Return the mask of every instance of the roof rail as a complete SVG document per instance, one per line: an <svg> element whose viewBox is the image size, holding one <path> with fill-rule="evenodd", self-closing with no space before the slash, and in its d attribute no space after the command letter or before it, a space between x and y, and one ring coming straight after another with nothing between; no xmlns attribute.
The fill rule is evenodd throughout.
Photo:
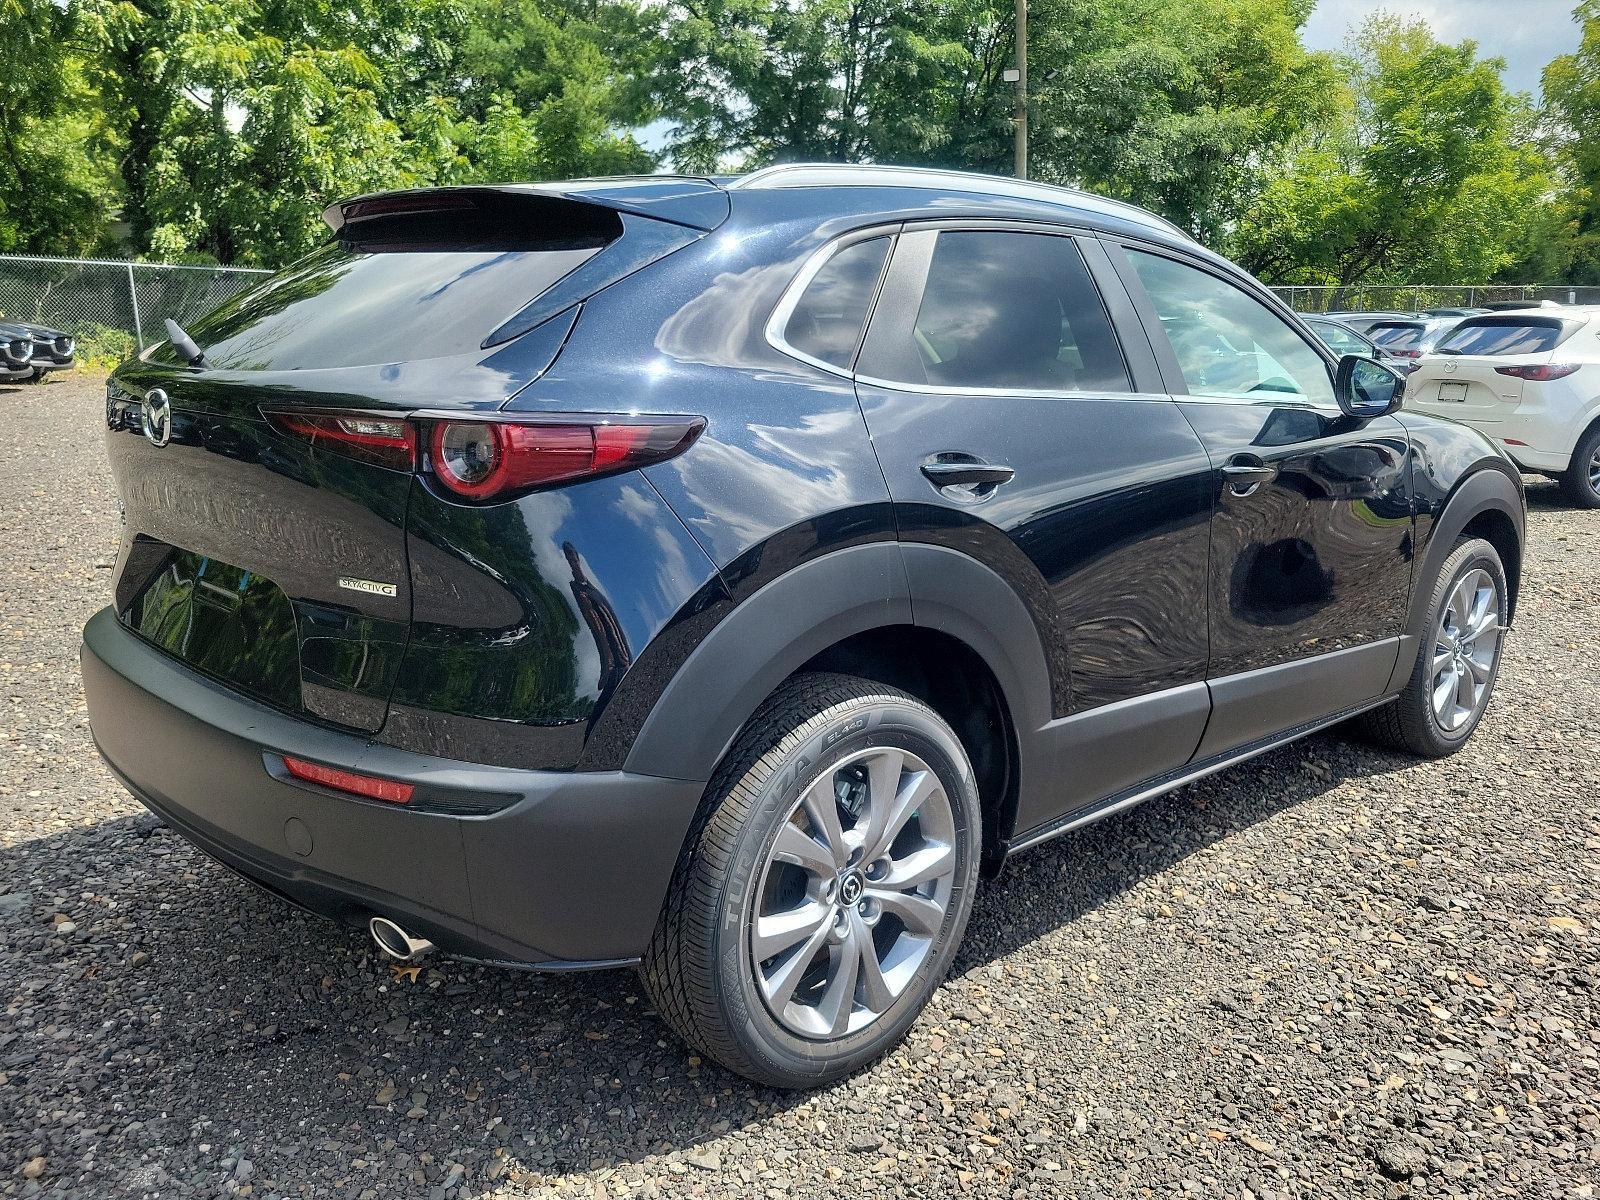
<svg viewBox="0 0 1600 1200"><path fill-rule="evenodd" d="M872 164L794 163L769 166L738 177L727 185L730 190L812 187L882 187L937 188L990 194L1097 211L1160 228L1191 241L1193 236L1167 219L1131 203L1112 199L1079 189L981 173L953 170Z"/></svg>

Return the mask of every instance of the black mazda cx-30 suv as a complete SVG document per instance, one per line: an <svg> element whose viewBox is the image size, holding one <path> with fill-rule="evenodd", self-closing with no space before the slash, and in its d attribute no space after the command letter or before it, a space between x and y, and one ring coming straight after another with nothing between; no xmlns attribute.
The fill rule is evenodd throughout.
<svg viewBox="0 0 1600 1200"><path fill-rule="evenodd" d="M293 903L370 929L384 948L551 969L637 965L660 1012L683 1036L737 1072L774 1085L816 1085L873 1060L904 1034L953 958L980 877L1020 850L1339 720L1426 756L1448 754L1470 737L1488 702L1517 589L1525 513L1517 471L1482 435L1399 409L1402 382L1387 366L1334 354L1255 281L1149 212L1077 192L987 177L883 168L785 166L730 179L656 177L399 192L334 205L326 245L115 372L104 410L124 524L112 605L88 622L82 659L93 730L107 761L145 805L215 858Z"/></svg>

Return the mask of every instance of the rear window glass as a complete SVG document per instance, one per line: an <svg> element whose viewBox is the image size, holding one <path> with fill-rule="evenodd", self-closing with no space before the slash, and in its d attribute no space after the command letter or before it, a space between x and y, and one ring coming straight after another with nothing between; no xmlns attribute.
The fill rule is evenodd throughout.
<svg viewBox="0 0 1600 1200"><path fill-rule="evenodd" d="M880 237L849 245L831 257L810 281L785 326L784 338L795 350L838 367L846 367L854 356L887 252L889 238Z"/></svg>
<svg viewBox="0 0 1600 1200"><path fill-rule="evenodd" d="M1393 348L1415 348L1423 337L1423 328L1415 325L1392 325L1378 324L1369 328L1368 335L1376 344Z"/></svg>
<svg viewBox="0 0 1600 1200"><path fill-rule="evenodd" d="M1441 352L1467 355L1498 356L1546 353L1554 349L1562 341L1563 329L1561 322L1531 322L1503 321L1481 322L1469 321L1455 329L1437 348Z"/></svg>
<svg viewBox="0 0 1600 1200"><path fill-rule="evenodd" d="M439 212L416 215L388 215L350 225L330 242L187 328L211 367L232 370L291 370L372 365L465 354L475 350L499 325L614 240L621 230L615 212L563 201L564 211L543 200L520 205L520 221L498 212ZM156 355L164 361L177 361L169 346Z"/></svg>

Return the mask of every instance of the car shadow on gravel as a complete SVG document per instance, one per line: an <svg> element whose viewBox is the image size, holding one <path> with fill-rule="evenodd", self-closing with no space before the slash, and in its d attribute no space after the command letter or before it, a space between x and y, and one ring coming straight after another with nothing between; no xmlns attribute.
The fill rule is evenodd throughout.
<svg viewBox="0 0 1600 1200"><path fill-rule="evenodd" d="M1559 482L1541 477L1524 476L1526 498L1529 509L1557 512L1586 512L1590 511L1573 504L1566 496Z"/></svg>
<svg viewBox="0 0 1600 1200"><path fill-rule="evenodd" d="M411 980L380 961L362 936L298 912L233 877L147 817L130 817L0 850L0 879L33 879L32 925L19 910L0 929L0 989L36 1008L31 1027L100 1025L97 1045L23 1033L0 1046L0 1067L14 1081L39 1073L69 1087L72 1063L93 1077L87 1124L141 1122L122 1163L130 1170L153 1139L174 1149L164 1170L177 1179L193 1173L196 1143L225 1140L247 1149L261 1193L280 1169L286 1178L303 1175L305 1155L324 1155L345 1176L350 1162L384 1160L384 1173L436 1188L460 1164L459 1196L685 1151L812 1099L755 1087L692 1054L657 1021L633 974L534 975L443 961ZM1347 780L1389 773L1412 762L1322 734L1020 855L1000 879L981 888L955 973L969 974L1106 904L1182 859ZM855 1088L867 1088L871 1073L831 1088L824 1102L849 1131ZM54 897L65 898L76 928L63 937L52 923ZM112 1132L99 1148L101 1172L117 1164L122 1137ZM219 1130L203 1139L200 1121Z"/></svg>

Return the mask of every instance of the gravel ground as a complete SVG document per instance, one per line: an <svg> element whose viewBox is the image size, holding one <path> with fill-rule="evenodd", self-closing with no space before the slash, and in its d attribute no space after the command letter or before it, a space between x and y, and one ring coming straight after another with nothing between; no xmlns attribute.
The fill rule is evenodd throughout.
<svg viewBox="0 0 1600 1200"><path fill-rule="evenodd" d="M600 1196L1022 1195L1211 1196L1592 1195L1600 1174L1600 920L1599 683L1592 664L1600 586L1600 514L1568 510L1548 484L1533 484L1529 558L1517 628L1492 712L1469 749L1425 765L1323 735L1026 854L981 895L958 967L901 1050L863 1075L809 1097L761 1091L698 1059L663 1031L631 974L537 977L442 964L405 979L376 959L361 939L279 905L224 872L145 816L103 769L91 745L75 666L79 626L107 598L116 519L97 428L100 381L87 378L0 392L8 430L0 458L0 1195L377 1197L569 1194Z"/></svg>

